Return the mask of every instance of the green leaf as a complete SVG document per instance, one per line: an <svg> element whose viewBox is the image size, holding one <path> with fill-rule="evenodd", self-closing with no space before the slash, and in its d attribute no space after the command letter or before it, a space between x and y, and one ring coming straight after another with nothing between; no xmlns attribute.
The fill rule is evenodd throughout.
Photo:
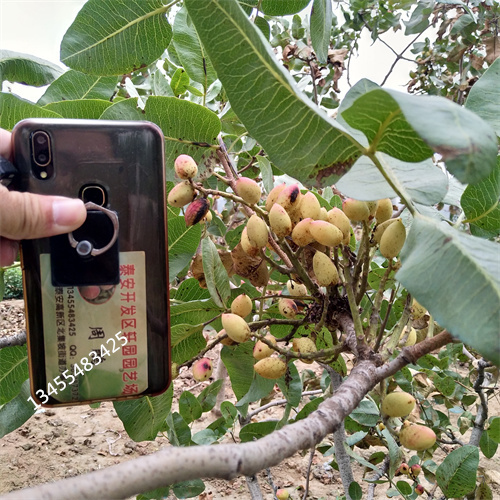
<svg viewBox="0 0 500 500"><path fill-rule="evenodd" d="M202 84L205 90L217 79L217 75L205 50L199 39L193 24L185 8L182 8L176 15L173 27L173 42L177 55L185 70L191 79Z"/></svg>
<svg viewBox="0 0 500 500"><path fill-rule="evenodd" d="M382 434L387 444L389 451L390 462L389 469L389 475L392 479L403 458L403 453L401 449L396 442L393 437L390 433L387 428L382 430Z"/></svg>
<svg viewBox="0 0 500 500"><path fill-rule="evenodd" d="M167 497L168 497L170 491L170 487L161 487L154 490L137 495L136 500L154 500L163 499Z"/></svg>
<svg viewBox="0 0 500 500"><path fill-rule="evenodd" d="M475 114L446 98L434 96L414 96L395 91L387 91L397 102L406 119L428 146L441 155L446 164L447 169L460 181L466 183L475 183L486 177L493 169L496 163L497 149L497 142L494 131L489 124Z"/></svg>
<svg viewBox="0 0 500 500"><path fill-rule="evenodd" d="M28 118L62 118L59 114L44 109L26 100L17 97L9 93L0 93L0 127L10 131L20 120Z"/></svg>
<svg viewBox="0 0 500 500"><path fill-rule="evenodd" d="M405 198L421 204L430 206L442 200L447 191L448 181L446 175L428 159L421 162L411 163L401 161L382 153L376 154L386 174ZM367 157L363 156L356 162L352 168L336 185L337 189L347 196L360 200L367 201L386 198L393 198L398 195L389 184L374 163Z"/></svg>
<svg viewBox="0 0 500 500"><path fill-rule="evenodd" d="M191 431L188 425L184 420L179 413L175 412L168 414L166 418L167 429L167 433L171 446L188 446L192 444L191 437Z"/></svg>
<svg viewBox="0 0 500 500"><path fill-rule="evenodd" d="M497 443L500 443L500 417L495 417L491 419L487 432L490 438L491 439Z"/></svg>
<svg viewBox="0 0 500 500"><path fill-rule="evenodd" d="M0 82L7 81L38 87L50 84L54 80L60 76L63 72L62 68L46 60L30 55L13 51L4 50L0 50Z"/></svg>
<svg viewBox="0 0 500 500"><path fill-rule="evenodd" d="M261 176L265 192L268 193L273 189L274 185L274 178L272 170L272 166L267 158L262 156L257 156L257 162L258 166L261 172Z"/></svg>
<svg viewBox="0 0 500 500"><path fill-rule="evenodd" d="M414 96L395 91L376 89L363 94L347 109L341 115L350 126L363 131L374 150L383 152L400 160L413 162L423 160L431 156L431 149L440 154L443 158L449 171L463 182L477 182L488 175L492 170L496 162L497 149L495 134L489 125L475 114L445 98L434 96Z"/></svg>
<svg viewBox="0 0 500 500"><path fill-rule="evenodd" d="M352 500L362 500L363 496L362 490L360 485L356 482L354 481L350 483L348 490L349 495L351 499Z"/></svg>
<svg viewBox="0 0 500 500"><path fill-rule="evenodd" d="M173 491L176 497L180 499L189 498L195 497L201 494L205 489L205 485L201 479L194 479L178 483L172 486Z"/></svg>
<svg viewBox="0 0 500 500"><path fill-rule="evenodd" d="M216 247L212 240L208 237L203 239L202 244L202 251L203 269L208 289L214 302L221 308L226 308L227 301L231 294L228 274L221 260Z"/></svg>
<svg viewBox="0 0 500 500"><path fill-rule="evenodd" d="M221 358L228 372L231 381L231 385L237 399L239 400L245 396L251 387L254 377L248 375L253 373L254 360L252 354L253 347L252 343L247 342L230 348L225 345L221 351Z"/></svg>
<svg viewBox="0 0 500 500"><path fill-rule="evenodd" d="M195 325L195 326L187 324L172 324L171 329L171 345L172 349L171 353L173 362L180 364L190 359L198 354L202 348L206 347L206 341L203 336L203 324Z"/></svg>
<svg viewBox="0 0 500 500"><path fill-rule="evenodd" d="M138 121L145 120L143 112L138 106L138 98L129 98L114 103L104 111L100 118L100 119L105 120L133 120Z"/></svg>
<svg viewBox="0 0 500 500"><path fill-rule="evenodd" d="M413 11L411 16L409 20L403 23L406 25L405 36L416 34L423 32L429 25L429 17L432 12L434 4L434 0L422 0L418 2L416 7Z"/></svg>
<svg viewBox="0 0 500 500"><path fill-rule="evenodd" d="M332 4L330 0L313 0L313 2L310 19L310 30L311 42L319 62L323 64L327 62L331 31L332 31Z"/></svg>
<svg viewBox="0 0 500 500"><path fill-rule="evenodd" d="M266 39L269 40L270 38L271 33L271 29L269 24L267 20L263 17L258 16L255 20L255 25L259 28Z"/></svg>
<svg viewBox="0 0 500 500"><path fill-rule="evenodd" d="M22 426L34 413L34 407L32 403L27 401L30 396L29 380L25 380L21 386L20 391L16 396L4 405L0 407L0 438Z"/></svg>
<svg viewBox="0 0 500 500"><path fill-rule="evenodd" d="M443 395L449 397L454 393L455 389L455 382L453 378L449 376L443 377L436 376L433 380L437 390Z"/></svg>
<svg viewBox="0 0 500 500"><path fill-rule="evenodd" d="M303 407L296 416L294 421L298 421L303 419L305 418L311 413L316 410L321 403L325 399L322 397L317 397L304 405Z"/></svg>
<svg viewBox="0 0 500 500"><path fill-rule="evenodd" d="M377 424L380 418L380 414L378 409L374 402L368 399L363 399L358 406L349 416L355 421L360 424L364 426L372 427Z"/></svg>
<svg viewBox="0 0 500 500"><path fill-rule="evenodd" d="M175 300L181 302L187 302L199 300L206 299L210 298L210 294L207 289L201 288L197 279L193 278L188 278L182 282L177 290L171 290L170 297Z"/></svg>
<svg viewBox="0 0 500 500"><path fill-rule="evenodd" d="M209 445L217 441L217 436L214 430L208 428L200 431L196 433L192 436L192 441L199 445ZM222 421L225 419L221 419Z"/></svg>
<svg viewBox="0 0 500 500"><path fill-rule="evenodd" d="M188 324L197 325L204 323L220 314L222 310L210 299L208 300L202 300L173 305L170 312L171 324L174 325Z"/></svg>
<svg viewBox="0 0 500 500"><path fill-rule="evenodd" d="M147 101L144 111L143 118L157 124L163 131L166 142L165 148L167 180L174 180L174 159L181 154L187 154L193 157L199 168L199 178L206 174L206 169L212 167L218 160L214 151L219 147L217 137L221 130L221 122L215 113L200 105L184 100L170 97L150 96Z"/></svg>
<svg viewBox="0 0 500 500"><path fill-rule="evenodd" d="M459 498L475 490L477 470L479 463L479 449L474 446L466 445L449 453L436 471L436 479L438 484L445 496L452 498Z"/></svg>
<svg viewBox="0 0 500 500"><path fill-rule="evenodd" d="M395 276L423 306L427 308L441 326L448 329L452 335L476 349L484 356L496 364L500 364L500 346L498 342L498 315L500 307L500 275L498 271L498 245L455 230L444 224L417 215L414 220L401 255L402 267Z"/></svg>
<svg viewBox="0 0 500 500"><path fill-rule="evenodd" d="M80 99L97 99L110 100L117 87L118 79L115 77L98 77L89 75L73 70L69 70L63 74L49 86L43 95L36 104L45 105L54 102L75 100Z"/></svg>
<svg viewBox="0 0 500 500"><path fill-rule="evenodd" d="M282 377L276 381L283 395L287 401L290 406L295 407L299 405L302 395L302 381L299 373L294 363L288 363L289 373L286 378Z"/></svg>
<svg viewBox="0 0 500 500"><path fill-rule="evenodd" d="M254 440L254 439L258 439L264 436L272 433L276 428L278 421L266 421L264 422L260 422L250 423L241 428L239 435L241 442L250 442Z"/></svg>
<svg viewBox="0 0 500 500"><path fill-rule="evenodd" d="M175 280L176 276L190 263L198 247L201 237L201 226L198 224L188 227L186 227L185 221L183 216L169 216L168 221L168 245L169 263L169 278L171 282Z"/></svg>
<svg viewBox="0 0 500 500"><path fill-rule="evenodd" d="M220 379L215 381L208 386L204 388L197 398L201 406L203 412L207 412L211 410L215 406L217 395L220 391L224 380Z"/></svg>
<svg viewBox="0 0 500 500"><path fill-rule="evenodd" d="M188 424L200 418L202 414L202 409L201 405L196 397L192 393L188 391L184 391L180 396L179 401L179 414L183 417L184 421Z"/></svg>
<svg viewBox="0 0 500 500"><path fill-rule="evenodd" d="M396 100L385 90L378 88L361 95L342 114L342 118L352 127L363 132L372 148L376 151L382 152L400 160L408 162L422 161L432 156L432 151L414 129L402 112Z"/></svg>
<svg viewBox="0 0 500 500"><path fill-rule="evenodd" d="M0 405L5 404L16 396L19 392L23 383L29 378L27 358L27 350L26 346L11 346L0 349Z"/></svg>
<svg viewBox="0 0 500 500"><path fill-rule="evenodd" d="M468 222L477 226L486 231L498 231L500 228L500 208L499 204L500 188L500 156L498 156L496 168L493 171L487 178L475 184L470 184L465 190L461 198L461 205L467 218Z"/></svg>
<svg viewBox="0 0 500 500"><path fill-rule="evenodd" d="M242 408L246 404L254 402L259 400L269 395L273 388L276 381L275 380L267 379L262 377L254 371L252 381L247 393L240 399L235 406L238 408Z"/></svg>
<svg viewBox="0 0 500 500"><path fill-rule="evenodd" d="M177 97L182 94L186 92L187 88L189 85L190 80L189 76L186 71L182 68L178 68L173 75L171 80L170 85L175 96Z"/></svg>
<svg viewBox="0 0 500 500"><path fill-rule="evenodd" d="M246 127L250 135L260 143L269 155L269 159L281 170L307 185L327 185L337 181L350 167L363 149L336 121L330 118L301 93L292 77L277 60L270 46L264 39L260 31L247 17L236 2L225 0L187 0L185 4L228 96L233 110Z"/></svg>
<svg viewBox="0 0 500 500"><path fill-rule="evenodd" d="M466 102L465 107L477 114L491 125L496 132L497 136L500 136L500 94L498 91L498 83L500 80L500 58L497 58L483 74L479 80L475 83L471 89Z"/></svg>
<svg viewBox="0 0 500 500"><path fill-rule="evenodd" d="M285 1L281 0L262 0L261 8L264 14L271 16L282 16L294 14L299 12L305 8L309 4L311 0L289 0Z"/></svg>
<svg viewBox="0 0 500 500"><path fill-rule="evenodd" d="M413 491L411 486L405 481L399 480L401 481L397 481L396 485L400 493L404 495L410 495L412 492Z"/></svg>
<svg viewBox="0 0 500 500"><path fill-rule="evenodd" d="M160 57L169 44L172 36L172 30L165 15L167 8L161 0L128 0L125 8L120 8L117 16L117 6L115 0L88 0L83 6L62 40L60 57L62 62L71 68L88 74L101 75L123 75L150 65Z"/></svg>
<svg viewBox="0 0 500 500"><path fill-rule="evenodd" d="M491 459L495 454L499 445L489 437L488 433L483 431L481 435L479 446L483 454L486 458Z"/></svg>
<svg viewBox="0 0 500 500"><path fill-rule="evenodd" d="M485 482L481 482L477 487L474 499L477 500L494 500L493 493L489 485Z"/></svg>
<svg viewBox="0 0 500 500"><path fill-rule="evenodd" d="M85 119L99 119L103 112L113 104L108 101L97 99L80 99L78 100L53 102L44 106L43 108L57 113L64 118Z"/></svg>
<svg viewBox="0 0 500 500"><path fill-rule="evenodd" d="M124 427L131 439L137 442L146 440L151 441L155 440L160 429L163 426L165 419L170 412L172 404L173 390L173 384L163 393L157 396L145 396L138 399L122 401L114 401L113 404L118 416L123 423Z"/></svg>

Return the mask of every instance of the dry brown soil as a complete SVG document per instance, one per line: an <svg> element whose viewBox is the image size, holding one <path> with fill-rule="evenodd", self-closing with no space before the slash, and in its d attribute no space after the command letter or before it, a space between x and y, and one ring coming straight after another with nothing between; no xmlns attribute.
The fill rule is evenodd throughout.
<svg viewBox="0 0 500 500"><path fill-rule="evenodd" d="M79 406L41 410L20 428L0 439L0 494L97 470L154 452L169 445L167 437L160 436L155 441L136 443L128 437L110 402L106 402L96 409L85 406ZM270 470L270 476L277 487L288 489L293 500L303 499L309 458L309 452L295 454ZM342 494L342 487L338 473L329 465L329 459L316 452L312 463L308 499L335 500ZM246 486L245 478L239 477L232 481L214 480L205 480L206 490L198 499L203 500L239 499L246 500L251 498ZM11 335L24 328L24 310L22 301L0 301L0 335ZM500 458L498 453L492 460L481 459L481 464L485 469L496 498L500 498ZM207 383L196 383L186 370L174 382L174 400L185 390L191 390L196 396ZM257 476L265 500L273 499L268 473L264 471ZM280 418L284 408L278 406L258 415L259 420L267 418ZM195 431L205 428L215 416L207 412L196 424ZM367 484L362 481L363 467L353 464L355 479L362 484L366 496ZM375 499L385 499L387 486L383 485L376 489ZM366 458L374 451L373 447L368 450L356 450ZM227 400L235 399L230 390L226 389ZM432 486L424 480L423 485L428 489ZM442 451L443 455L450 451L445 446ZM496 414L499 407L496 399Z"/></svg>

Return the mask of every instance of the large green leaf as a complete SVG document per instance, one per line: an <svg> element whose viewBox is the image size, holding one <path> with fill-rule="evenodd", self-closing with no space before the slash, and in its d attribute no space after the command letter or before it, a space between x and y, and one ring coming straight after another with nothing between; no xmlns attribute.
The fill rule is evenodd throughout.
<svg viewBox="0 0 500 500"><path fill-rule="evenodd" d="M332 29L332 5L331 0L313 0L313 4L311 12L310 23L310 30L311 42L319 62L324 64L327 62L328 52L330 41L330 37Z"/></svg>
<svg viewBox="0 0 500 500"><path fill-rule="evenodd" d="M160 57L169 44L172 36L172 30L165 15L167 8L161 0L120 0L87 0L62 40L60 57L62 62L71 68L85 73L102 76L126 74L150 65Z"/></svg>
<svg viewBox="0 0 500 500"><path fill-rule="evenodd" d="M178 290L170 290L170 297L180 302L188 302L197 300L206 299L210 298L210 294L208 290L200 287L198 279L193 278L188 278L183 281L179 286Z"/></svg>
<svg viewBox="0 0 500 500"><path fill-rule="evenodd" d="M349 108L342 112L342 117L350 126L363 132L374 150L382 152L404 161L422 161L432 156L432 151L416 132L402 113L398 104L387 91L379 88L370 91L358 97Z"/></svg>
<svg viewBox="0 0 500 500"><path fill-rule="evenodd" d="M497 158L497 165L494 171L484 180L476 184L469 185L465 190L461 198L461 205L469 222L477 226L486 231L490 231L497 232L500 228L500 208L499 204L500 190L500 155Z"/></svg>
<svg viewBox="0 0 500 500"><path fill-rule="evenodd" d="M22 426L34 413L34 407L32 403L27 400L30 396L29 380L26 380L22 385L19 394L7 403L0 407L0 438Z"/></svg>
<svg viewBox="0 0 500 500"><path fill-rule="evenodd" d="M206 347L207 342L203 335L202 329L201 327L196 330L191 330L192 334L178 342L175 346L172 347L171 353L172 361L178 364L181 364L189 360L198 355L201 350ZM178 329L174 325L173 330ZM178 325L182 327L186 325Z"/></svg>
<svg viewBox="0 0 500 500"><path fill-rule="evenodd" d="M117 77L103 77L87 75L78 71L73 70L69 70L54 81L47 89L41 98L39 99L37 104L42 105L48 104L52 102L76 100L77 99L99 99L110 100L116 88L118 81Z"/></svg>
<svg viewBox="0 0 500 500"><path fill-rule="evenodd" d="M487 123L475 114L445 98L433 96L414 96L395 91L377 89L367 92L356 99L350 107L343 112L342 116L350 126L364 132L373 150L383 152L400 160L414 162L430 157L432 150L440 154L443 158L449 171L461 181L471 183L477 182L486 177L493 169L496 161L497 149L495 133Z"/></svg>
<svg viewBox="0 0 500 500"><path fill-rule="evenodd" d="M201 226L198 224L186 228L185 220L183 216L172 216L169 212L168 223L168 242L169 264L169 273L170 281L175 280L176 276L188 265L195 254L201 238Z"/></svg>
<svg viewBox="0 0 500 500"><path fill-rule="evenodd" d="M285 1L281 0L262 0L261 7L262 11L267 15L272 16L282 16L287 15L294 14L301 11L309 4L311 0L289 0Z"/></svg>
<svg viewBox="0 0 500 500"><path fill-rule="evenodd" d="M217 76L210 60L204 48L199 39L193 24L185 8L182 8L176 15L173 27L173 42L177 55L185 70L191 79L202 84L205 90L216 80Z"/></svg>
<svg viewBox="0 0 500 500"><path fill-rule="evenodd" d="M406 198L425 205L432 205L442 200L447 191L448 181L447 176L428 159L421 162L411 163L401 161L382 153L376 153L386 174L397 188L399 192ZM352 168L335 186L347 196L360 200L368 201L385 198L393 198L398 195L389 184L374 163L367 157L363 156L356 162Z"/></svg>
<svg viewBox="0 0 500 500"><path fill-rule="evenodd" d="M202 106L188 101L172 97L152 96L148 99L144 110L140 110L135 99L129 99L117 103L110 107L102 114L101 119L140 120L146 120L156 123L163 131L165 138L166 176L167 180L174 180L174 159L181 154L187 154L193 157L199 166L199 175L208 175L210 169L216 160L215 150L219 147L217 137L221 129L221 124L216 114Z"/></svg>
<svg viewBox="0 0 500 500"><path fill-rule="evenodd" d="M229 377L231 381L231 386L238 401L245 396L252 385L254 377L252 375L254 372L253 368L254 362L252 354L253 344L248 342L232 347L224 346L221 351L221 358L228 372Z"/></svg>
<svg viewBox="0 0 500 500"><path fill-rule="evenodd" d="M11 82L16 82L37 87L49 84L63 73L63 69L56 65L46 60L31 55L5 50L0 50L0 82L7 80Z"/></svg>
<svg viewBox="0 0 500 500"><path fill-rule="evenodd" d="M476 479L479 462L479 449L474 446L466 445L453 451L447 455L436 471L436 479L439 486L447 498L461 498L474 490L476 485Z"/></svg>
<svg viewBox="0 0 500 500"><path fill-rule="evenodd" d="M475 84L470 91L469 95L466 102L465 107L474 112L486 121L495 129L497 136L500 136L500 94L498 86L500 79L500 58L497 58Z"/></svg>
<svg viewBox="0 0 500 500"><path fill-rule="evenodd" d="M251 23L236 1L228 0L186 0L185 4L228 96L234 111L253 137L264 147L273 163L283 171L307 185L326 185L337 181L351 166L360 154L362 147L338 123L331 119L299 91L292 77L278 62L274 53L258 28Z"/></svg>
<svg viewBox="0 0 500 500"><path fill-rule="evenodd" d="M28 371L27 354L27 350L26 346L13 346L0 349L0 405L7 403L19 393L21 386L25 380L27 380L29 375Z"/></svg>
<svg viewBox="0 0 500 500"><path fill-rule="evenodd" d="M17 97L9 93L0 93L0 127L5 129L10 130L14 127L16 123L25 118L62 118L59 114L53 112L42 108L26 100Z"/></svg>
<svg viewBox="0 0 500 500"><path fill-rule="evenodd" d="M123 423L128 435L135 441L154 440L164 423L165 419L170 412L172 404L173 390L173 383L162 395L152 397L146 396L138 399L123 401L115 401L113 404L118 416Z"/></svg>
<svg viewBox="0 0 500 500"><path fill-rule="evenodd" d="M500 366L500 345L498 341L498 321L500 310L500 295L499 248L498 244L460 232L443 223L417 216L414 220L405 245L401 254L402 266L395 276L421 304L426 307L440 325L448 329L452 335L479 351L483 356Z"/></svg>
<svg viewBox="0 0 500 500"><path fill-rule="evenodd" d="M217 316L223 311L215 304L212 299L207 300L201 300L188 302L181 304L172 305L170 311L171 325L177 325L186 324L197 325L204 323ZM220 325L220 321L216 324Z"/></svg>
<svg viewBox="0 0 500 500"><path fill-rule="evenodd" d="M76 100L53 102L44 106L44 108L59 114L64 118L83 119L98 119L106 109L112 105L111 102L99 99L80 99Z"/></svg>
<svg viewBox="0 0 500 500"><path fill-rule="evenodd" d="M212 240L209 238L204 238L202 242L202 253L203 269L207 286L211 296L215 303L221 308L225 308L227 301L231 294L228 274L221 260L216 247Z"/></svg>

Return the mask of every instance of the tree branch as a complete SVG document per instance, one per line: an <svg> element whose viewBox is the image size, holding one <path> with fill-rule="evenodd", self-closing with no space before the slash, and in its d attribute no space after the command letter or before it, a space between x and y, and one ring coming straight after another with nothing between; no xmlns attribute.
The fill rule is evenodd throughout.
<svg viewBox="0 0 500 500"><path fill-rule="evenodd" d="M109 498L126 498L135 494L183 481L200 477L230 479L240 475L250 476L265 468L276 465L299 450L309 449L317 444L328 434L334 433L345 417L351 413L370 390L383 379L394 374L407 364L416 362L419 357L452 341L452 337L446 330L436 336L413 346L404 348L399 356L388 364L378 368L370 361L362 361L352 369L351 373L332 396L319 405L318 409L304 419L284 427L254 442L239 444L223 444L215 446L169 447L151 455L128 461L99 471L28 489L15 491L2 496L0 500L8 500L32 498L58 500Z"/></svg>
<svg viewBox="0 0 500 500"><path fill-rule="evenodd" d="M0 349L7 347L14 346L20 346L26 344L26 332L27 331L23 330L11 336L0 337Z"/></svg>

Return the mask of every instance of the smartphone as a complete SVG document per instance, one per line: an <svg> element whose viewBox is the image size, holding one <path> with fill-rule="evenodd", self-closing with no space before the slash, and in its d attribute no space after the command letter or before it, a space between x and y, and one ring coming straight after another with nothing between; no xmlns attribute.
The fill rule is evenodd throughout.
<svg viewBox="0 0 500 500"><path fill-rule="evenodd" d="M72 233L21 242L21 261L26 309L28 355L33 402L46 406L63 406L160 394L169 386L171 378L167 235L164 165L164 136L156 124L145 122L62 119L27 119L16 124L12 135L14 160L19 173L10 187L24 192L80 198L85 202L87 218L83 225Z"/></svg>

